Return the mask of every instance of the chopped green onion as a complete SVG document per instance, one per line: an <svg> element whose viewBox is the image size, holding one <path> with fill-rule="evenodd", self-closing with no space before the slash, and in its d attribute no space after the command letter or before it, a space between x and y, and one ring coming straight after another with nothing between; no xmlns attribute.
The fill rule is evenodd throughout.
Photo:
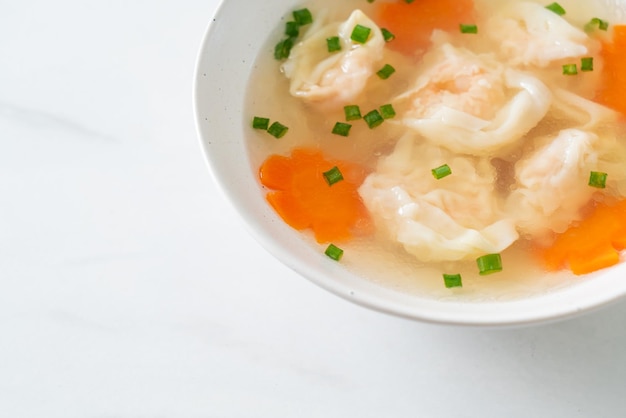
<svg viewBox="0 0 626 418"><path fill-rule="evenodd" d="M563 75L574 75L578 74L577 68L576 64L566 64L562 66L562 71Z"/></svg>
<svg viewBox="0 0 626 418"><path fill-rule="evenodd" d="M445 164L431 170L431 172L434 178L438 180L452 174L451 168L446 164Z"/></svg>
<svg viewBox="0 0 626 418"><path fill-rule="evenodd" d="M348 137L352 125L347 123L340 122L336 122L336 123L333 128L332 133L337 135L344 136Z"/></svg>
<svg viewBox="0 0 626 418"><path fill-rule="evenodd" d="M486 275L502 271L502 263L500 254L490 254L477 258L476 260L480 275Z"/></svg>
<svg viewBox="0 0 626 418"><path fill-rule="evenodd" d="M460 274L443 274L444 283L446 288L461 287L462 287L462 279Z"/></svg>
<svg viewBox="0 0 626 418"><path fill-rule="evenodd" d="M365 43L368 39L370 35L371 31L372 30L368 27L357 24L354 28L351 34L351 39L356 42L359 43Z"/></svg>
<svg viewBox="0 0 626 418"><path fill-rule="evenodd" d="M384 119L388 119L392 118L396 116L396 112L391 104L385 104L380 107L380 112L382 116Z"/></svg>
<svg viewBox="0 0 626 418"><path fill-rule="evenodd" d="M336 183L342 180L343 180L343 176L341 172L337 166L334 166L334 167L327 171L323 173L323 175L325 179L329 186L331 186Z"/></svg>
<svg viewBox="0 0 626 418"><path fill-rule="evenodd" d="M415 0L405 0L405 2L410 4L411 3Z"/></svg>
<svg viewBox="0 0 626 418"><path fill-rule="evenodd" d="M341 46L340 39L338 36L334 36L326 39L327 44L327 48L329 53L339 51L341 50Z"/></svg>
<svg viewBox="0 0 626 418"><path fill-rule="evenodd" d="M289 37L295 37L299 36L299 29L300 25L297 22L293 21L287 21L285 25L285 34Z"/></svg>
<svg viewBox="0 0 626 418"><path fill-rule="evenodd" d="M559 3L555 2L545 7L547 9L555 13L560 16L562 16L566 14L566 12L565 10Z"/></svg>
<svg viewBox="0 0 626 418"><path fill-rule="evenodd" d="M590 172L589 183L588 181L589 186L599 188L606 188L606 181L608 174L604 172L600 172L592 171Z"/></svg>
<svg viewBox="0 0 626 418"><path fill-rule="evenodd" d="M395 39L395 35L387 29L385 28L381 28L381 32L385 41L385 42L389 42Z"/></svg>
<svg viewBox="0 0 626 418"><path fill-rule="evenodd" d="M477 34L478 32L477 25L473 24L460 24L460 29L461 33L466 34Z"/></svg>
<svg viewBox="0 0 626 418"><path fill-rule="evenodd" d="M284 39L277 43L274 50L274 57L278 60L282 60L288 58L291 50L294 44L294 38L290 37Z"/></svg>
<svg viewBox="0 0 626 418"><path fill-rule="evenodd" d="M372 3L376 0L367 0L368 3Z"/></svg>
<svg viewBox="0 0 626 418"><path fill-rule="evenodd" d="M344 106L344 112L346 121L357 120L362 118L361 114L360 109L358 105L346 105L348 106Z"/></svg>
<svg viewBox="0 0 626 418"><path fill-rule="evenodd" d="M306 8L303 9L297 10L296 9L293 13L294 20L301 26L303 26L312 23L313 21L312 15L310 11Z"/></svg>
<svg viewBox="0 0 626 418"><path fill-rule="evenodd" d="M363 118L366 122L368 125L370 129L372 129L378 126L383 123L384 119L380 113L375 109L366 114Z"/></svg>
<svg viewBox="0 0 626 418"><path fill-rule="evenodd" d="M331 243L332 244L329 244L325 251L325 255L336 261L340 261L343 255L344 251L340 248Z"/></svg>
<svg viewBox="0 0 626 418"><path fill-rule="evenodd" d="M267 130L268 128L270 119L269 118L259 117L255 116L253 119L252 126L254 129L258 129Z"/></svg>
<svg viewBox="0 0 626 418"><path fill-rule="evenodd" d="M589 71L593 71L593 57L585 57L581 58L581 71L585 71L583 72Z"/></svg>
<svg viewBox="0 0 626 418"><path fill-rule="evenodd" d="M270 126L269 127L267 131L273 136L278 139L282 137L287 133L288 129L289 128L276 121Z"/></svg>
<svg viewBox="0 0 626 418"><path fill-rule="evenodd" d="M586 32L591 32L595 30L596 28L600 30L607 31L609 26L608 22L598 18L592 18L585 26L584 28Z"/></svg>
<svg viewBox="0 0 626 418"><path fill-rule="evenodd" d="M388 78L396 71L394 67L388 64L385 64L376 74L382 79L386 79Z"/></svg>

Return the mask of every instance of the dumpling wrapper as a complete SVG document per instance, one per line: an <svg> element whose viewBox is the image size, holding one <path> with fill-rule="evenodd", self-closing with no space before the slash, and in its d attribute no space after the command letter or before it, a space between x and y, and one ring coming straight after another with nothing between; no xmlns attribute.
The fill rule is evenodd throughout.
<svg viewBox="0 0 626 418"><path fill-rule="evenodd" d="M551 105L553 95L543 82L529 74L509 68L499 63L489 54L478 54L463 48L458 48L447 42L437 46L424 57L424 64L412 88L394 101L402 113L402 123L420 134L433 143L458 153L480 156L497 156L504 155L517 145L522 137L543 119Z"/></svg>
<svg viewBox="0 0 626 418"><path fill-rule="evenodd" d="M508 60L508 64L514 66L533 66L544 68L557 61L586 56L597 50L597 44L583 31L570 24L567 20L540 4L529 2L514 2L502 7L487 20L483 31L499 45L500 52Z"/></svg>
<svg viewBox="0 0 626 418"><path fill-rule="evenodd" d="M487 159L454 155L448 151L419 141L414 135L405 135L398 142L393 152L380 160L376 171L368 176L360 188L359 193L378 227L404 247L406 251L422 261L448 261L470 259L489 253L501 252L519 238L512 220L502 219L498 200L494 191L495 170ZM429 170L447 163L452 168L452 174L439 180L433 177Z"/></svg>
<svg viewBox="0 0 626 418"><path fill-rule="evenodd" d="M380 29L366 14L356 9L345 22L327 24L317 28L313 28L306 33L304 39L293 47L289 57L282 67L283 72L290 81L290 94L321 107L336 108L354 100L362 93L368 80L378 69L375 65L382 59L385 42ZM364 43L355 42L351 38L352 31L357 24L370 28L370 38ZM326 38L339 36L341 51L330 53L327 48Z"/></svg>
<svg viewBox="0 0 626 418"><path fill-rule="evenodd" d="M515 173L516 183L506 202L507 211L515 220L521 234L528 234L537 239L546 238L551 232L562 233L574 222L582 218L581 210L591 199L596 189L588 185L590 172L597 169L599 139L596 134L577 129L566 129L559 132L556 136L552 135L536 138L532 143L533 151L528 153L515 164Z"/></svg>
<svg viewBox="0 0 626 418"><path fill-rule="evenodd" d="M618 112L607 107L561 88L557 88L553 90L554 101L551 110L557 118L569 120L573 125L584 130L591 130L608 125L614 126L615 121L621 118Z"/></svg>

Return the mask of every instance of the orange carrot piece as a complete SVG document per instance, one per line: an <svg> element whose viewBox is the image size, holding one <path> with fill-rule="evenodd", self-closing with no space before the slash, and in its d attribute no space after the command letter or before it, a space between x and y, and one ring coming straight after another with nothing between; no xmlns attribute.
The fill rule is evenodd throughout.
<svg viewBox="0 0 626 418"><path fill-rule="evenodd" d="M306 229L310 224L308 217L292 194L281 191L273 191L275 192L270 192L266 195L266 199L283 220L290 226L295 229L300 230Z"/></svg>
<svg viewBox="0 0 626 418"><path fill-rule="evenodd" d="M626 116L626 73L624 70L624 64L626 61L626 25L613 25L612 42L603 42L601 55L603 59L602 78L601 86L596 93L596 101L621 113Z"/></svg>
<svg viewBox="0 0 626 418"><path fill-rule="evenodd" d="M291 156L282 156L272 155L260 166L259 175L262 185L275 190L268 193L266 199L286 223L298 230L312 228L317 242L344 241L357 234L362 235L372 232L372 224L357 190L367 173L362 167L346 162L326 159L319 150L304 148L297 148L292 151ZM344 179L330 186L322 174L336 166L341 172Z"/></svg>
<svg viewBox="0 0 626 418"><path fill-rule="evenodd" d="M314 232L316 240L321 243L334 241L335 242L339 242L349 240L352 236L349 226L345 223L340 221L332 222L334 221L323 221L314 223L311 226Z"/></svg>
<svg viewBox="0 0 626 418"><path fill-rule="evenodd" d="M576 254L572 253L568 258L570 270L577 275L585 274L605 268L616 264L620 261L619 253L608 242L604 245L593 250L593 252L580 253Z"/></svg>
<svg viewBox="0 0 626 418"><path fill-rule="evenodd" d="M277 190L283 190L289 187L291 183L291 178L293 171L290 159L286 157L278 155L273 155L266 159L259 170L259 176L262 184L269 188Z"/></svg>
<svg viewBox="0 0 626 418"><path fill-rule="evenodd" d="M459 24L474 24L474 7L473 0L423 0L407 3L403 0L390 3L379 3L374 19L379 26L387 29L395 35L395 39L387 44L393 49L408 55L419 54L428 48L433 30L438 29L446 31L459 31Z"/></svg>
<svg viewBox="0 0 626 418"><path fill-rule="evenodd" d="M613 238L610 244L614 247L613 248L619 251L626 249L626 231L621 230L623 231L620 231L619 235Z"/></svg>
<svg viewBox="0 0 626 418"><path fill-rule="evenodd" d="M558 235L551 247L542 250L542 256L547 268L551 270L557 270L567 266L576 274L584 274L614 265L620 261L619 251L626 248L626 199L613 205L599 204L591 214L577 225L571 227L563 233Z"/></svg>

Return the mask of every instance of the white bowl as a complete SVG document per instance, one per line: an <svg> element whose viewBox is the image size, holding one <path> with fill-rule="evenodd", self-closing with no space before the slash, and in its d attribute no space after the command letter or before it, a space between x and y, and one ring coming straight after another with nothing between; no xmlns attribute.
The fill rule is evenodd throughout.
<svg viewBox="0 0 626 418"><path fill-rule="evenodd" d="M252 166L247 154L245 129L249 129L244 113L246 86L258 52L282 23L279 18L303 3L298 0L276 0L269 2L251 2L247 0L224 0L210 23L199 52L195 76L194 99L196 122L203 150L214 178L226 197L237 211L255 238L276 258L309 280L345 299L376 310L408 318L435 323L490 326L529 324L564 318L599 307L626 295L626 264L622 264L548 291L538 278L532 278L526 295L520 298L466 298L461 294L453 293L451 297L444 298L426 293L418 294L399 291L363 278L345 268L342 264L329 259L317 248L281 221L266 202L257 178L257 168Z"/></svg>

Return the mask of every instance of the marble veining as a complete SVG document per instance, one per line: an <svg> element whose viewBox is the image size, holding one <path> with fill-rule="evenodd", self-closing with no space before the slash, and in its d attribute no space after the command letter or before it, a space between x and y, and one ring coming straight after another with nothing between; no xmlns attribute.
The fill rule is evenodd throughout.
<svg viewBox="0 0 626 418"><path fill-rule="evenodd" d="M58 130L77 136L99 140L116 142L120 140L98 131L89 126L83 124L77 120L56 114L49 110L43 110L31 108L27 108L10 102L0 102L0 118L4 119L28 128L36 130Z"/></svg>

